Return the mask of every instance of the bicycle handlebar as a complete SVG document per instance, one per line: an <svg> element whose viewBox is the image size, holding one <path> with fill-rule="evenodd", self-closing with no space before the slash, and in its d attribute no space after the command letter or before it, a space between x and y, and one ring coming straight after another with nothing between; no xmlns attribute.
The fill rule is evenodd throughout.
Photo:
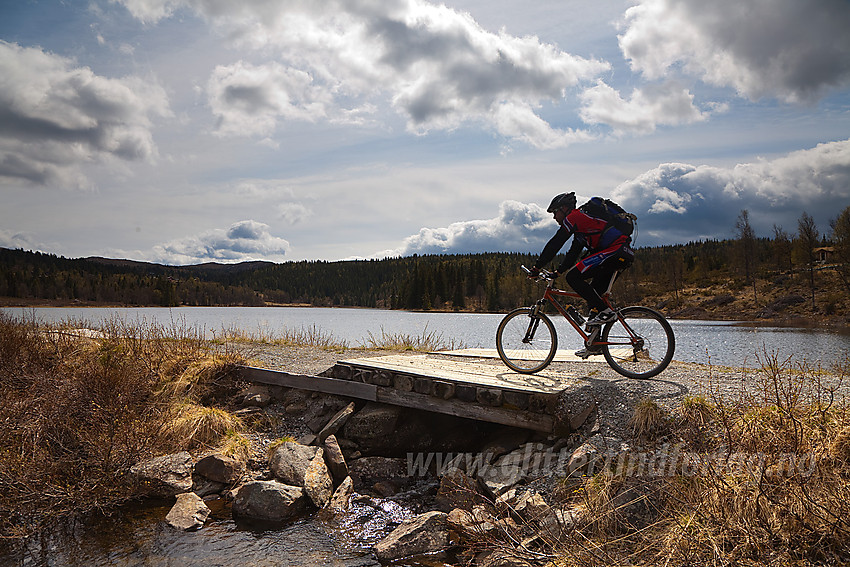
<svg viewBox="0 0 850 567"><path fill-rule="evenodd" d="M547 270L541 268L538 273L536 277L536 281L547 280L552 280L556 279L554 274ZM521 265L521 269L531 278L531 270L524 265Z"/></svg>

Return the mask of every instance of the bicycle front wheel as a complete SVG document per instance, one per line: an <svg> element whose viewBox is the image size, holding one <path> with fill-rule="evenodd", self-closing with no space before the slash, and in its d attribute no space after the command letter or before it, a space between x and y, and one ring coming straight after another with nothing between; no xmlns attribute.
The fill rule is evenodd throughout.
<svg viewBox="0 0 850 567"><path fill-rule="evenodd" d="M603 354L608 364L617 372L630 378L645 379L655 376L664 370L672 360L675 348L675 338L671 325L661 313L645 307L635 306L621 309L619 319L604 326L599 340L604 343Z"/></svg>
<svg viewBox="0 0 850 567"><path fill-rule="evenodd" d="M531 374L539 371L549 365L554 358L557 350L557 337L555 328L548 316L532 308L517 308L505 316L499 325L496 335L496 342L497 350L502 361L511 369L519 373Z"/></svg>

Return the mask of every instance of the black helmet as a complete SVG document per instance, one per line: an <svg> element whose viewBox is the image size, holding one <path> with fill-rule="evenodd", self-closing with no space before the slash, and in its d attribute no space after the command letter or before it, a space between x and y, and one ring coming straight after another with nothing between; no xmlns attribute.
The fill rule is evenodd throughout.
<svg viewBox="0 0 850 567"><path fill-rule="evenodd" d="M563 207L567 207L571 210L576 208L576 197L574 191L569 193L562 193L553 198L553 199L547 210L548 213L553 213Z"/></svg>

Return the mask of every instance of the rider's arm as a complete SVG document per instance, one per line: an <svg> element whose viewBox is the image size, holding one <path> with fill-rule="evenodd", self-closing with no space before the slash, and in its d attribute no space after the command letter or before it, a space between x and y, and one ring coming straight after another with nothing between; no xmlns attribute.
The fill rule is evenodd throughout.
<svg viewBox="0 0 850 567"><path fill-rule="evenodd" d="M573 267L578 260L581 253L585 246L579 237L574 238L571 246L564 259L558 267L557 272L561 274L564 273Z"/></svg>
<svg viewBox="0 0 850 567"><path fill-rule="evenodd" d="M534 264L534 268L540 269L550 262L570 237L570 232L564 227L562 225L556 233L545 246L538 259Z"/></svg>

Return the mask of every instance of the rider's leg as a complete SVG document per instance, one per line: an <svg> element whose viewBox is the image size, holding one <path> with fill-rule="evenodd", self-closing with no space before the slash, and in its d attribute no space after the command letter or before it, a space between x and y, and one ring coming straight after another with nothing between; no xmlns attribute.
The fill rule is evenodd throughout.
<svg viewBox="0 0 850 567"><path fill-rule="evenodd" d="M582 297L588 304L592 311L598 312L604 310L606 306L603 300L591 284L585 281L594 276L595 270L591 267L586 267L584 272L581 271L580 263L569 270L565 275L565 279L572 289Z"/></svg>

